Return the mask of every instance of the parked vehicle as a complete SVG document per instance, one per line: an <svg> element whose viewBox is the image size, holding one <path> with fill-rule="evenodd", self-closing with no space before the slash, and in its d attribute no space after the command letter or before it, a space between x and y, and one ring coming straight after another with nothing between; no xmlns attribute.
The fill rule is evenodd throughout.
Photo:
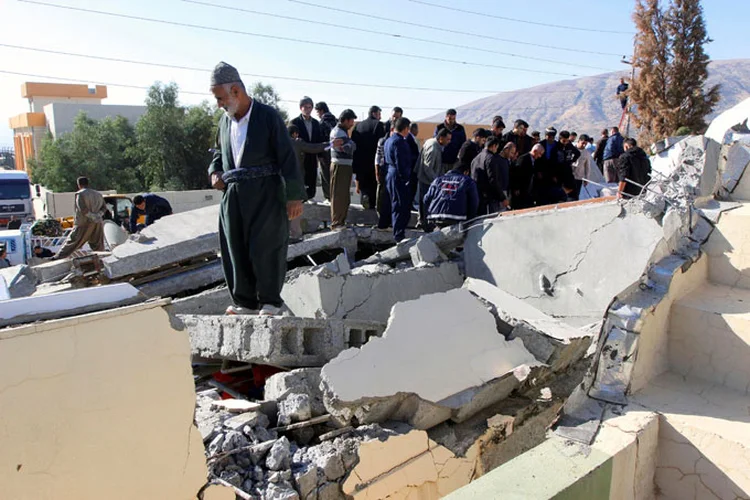
<svg viewBox="0 0 750 500"><path fill-rule="evenodd" d="M30 184L28 176L25 172L4 170L0 170L0 228L5 229L12 217L24 222L34 221Z"/></svg>

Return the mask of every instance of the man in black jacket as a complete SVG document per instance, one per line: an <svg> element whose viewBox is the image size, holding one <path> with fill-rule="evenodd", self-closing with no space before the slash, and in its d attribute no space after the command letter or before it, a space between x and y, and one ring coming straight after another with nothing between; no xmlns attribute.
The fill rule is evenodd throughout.
<svg viewBox="0 0 750 500"><path fill-rule="evenodd" d="M503 136L503 143L512 142L516 145L516 151L519 156L528 153L531 149L533 145L533 142L531 137L527 135L529 124L523 120L519 119L514 122L514 129Z"/></svg>
<svg viewBox="0 0 750 500"><path fill-rule="evenodd" d="M479 207L478 214L483 215L496 212L501 207L507 207L509 203L505 194L505 190L507 190L507 185L503 186L503 172L502 158L497 154L499 146L501 140L493 137L486 142L485 147L473 161L471 168L471 177L476 182L479 193Z"/></svg>
<svg viewBox="0 0 750 500"><path fill-rule="evenodd" d="M290 122L297 127L299 131L299 136L304 142L313 143L320 143L329 139L323 136L321 132L320 123L311 116L314 107L313 100L309 97L305 96L300 101L300 115ZM303 168L306 193L308 199L313 199L316 193L317 177L317 155L305 153L305 159Z"/></svg>
<svg viewBox="0 0 750 500"><path fill-rule="evenodd" d="M650 181L651 166L649 158L643 149L638 147L635 139L629 138L624 141L624 152L620 157L617 166L618 179L619 183L618 190L618 198L623 196L624 193L627 198L640 195L643 189L637 185L645 186ZM626 179L627 179L633 182L627 182Z"/></svg>
<svg viewBox="0 0 750 500"><path fill-rule="evenodd" d="M321 101L315 104L315 109L317 113L320 123L321 134L323 138L323 142L330 142L330 133L337 124L337 119L330 111L326 103ZM318 161L320 169L321 185L324 196L326 200L330 201L331 156L330 151L326 150L318 155Z"/></svg>
<svg viewBox="0 0 750 500"><path fill-rule="evenodd" d="M472 162L477 155L481 152L489 135L490 135L488 131L482 128L477 128L472 134L472 138L464 142L459 151L458 156L458 163L461 168L461 171L470 170Z"/></svg>
<svg viewBox="0 0 750 500"><path fill-rule="evenodd" d="M572 134L564 129L559 135L558 148L557 175L557 182L558 186L563 188L568 197L574 200L578 200L578 190L576 190L576 185L575 178L573 174L573 164L580 158L581 154L577 147L572 142Z"/></svg>
<svg viewBox="0 0 750 500"><path fill-rule="evenodd" d="M601 131L601 137L596 145L596 149L594 153L594 159L597 165L602 173L604 172L604 160L603 156L606 145L609 138L609 132L606 128Z"/></svg>
<svg viewBox="0 0 750 500"><path fill-rule="evenodd" d="M457 113L455 109L448 109L446 113L444 122L437 126L433 135L435 138L441 130L445 129L449 130L451 134L451 141L443 148L442 155L442 165L445 172L453 169L458 161L458 153L462 145L467 139L465 130L463 126L457 123L456 118Z"/></svg>
<svg viewBox="0 0 750 500"><path fill-rule="evenodd" d="M140 215L145 215L145 226L149 226L161 218L172 214L173 210L168 200L152 193L145 193L142 195L136 195L133 199L129 222L130 232L135 234L139 229L137 221Z"/></svg>
<svg viewBox="0 0 750 500"><path fill-rule="evenodd" d="M356 149L353 160L353 171L356 176L357 191L360 195L361 203L365 209L376 209L377 180L375 173L375 157L379 139L386 135L385 125L381 121L381 109L377 106L371 106L367 118L356 125L351 135L352 140L356 143Z"/></svg>
<svg viewBox="0 0 750 500"><path fill-rule="evenodd" d="M516 210L527 208L534 206L534 198L532 194L535 190L534 181L536 169L536 161L544 154L544 149L541 145L537 144L532 147L530 152L520 156L515 163L511 165L509 185L512 206Z"/></svg>

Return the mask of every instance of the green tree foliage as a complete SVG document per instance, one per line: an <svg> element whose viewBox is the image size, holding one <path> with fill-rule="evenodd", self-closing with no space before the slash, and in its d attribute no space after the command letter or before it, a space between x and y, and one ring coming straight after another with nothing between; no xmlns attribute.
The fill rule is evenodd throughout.
<svg viewBox="0 0 750 500"><path fill-rule="evenodd" d="M50 135L43 140L37 160L31 160L31 173L32 181L43 185L54 191L76 191L76 177L87 176L95 188L103 190L115 189L121 192L139 191L143 186L143 180L140 176L135 162L130 154L135 142L135 134L133 128L125 118L119 117L95 121L82 112L75 118L73 130L54 141Z"/></svg>
<svg viewBox="0 0 750 500"><path fill-rule="evenodd" d="M719 85L706 88L709 58L704 49L705 44L711 41L707 34L700 0L670 0L667 7L663 9L660 0L637 0L633 17L636 27L634 64L637 71L637 76L631 87L630 96L637 108L636 123L642 127L642 140L653 141L674 134L677 129L683 126L700 131L706 127L705 116L711 112L719 100Z"/></svg>
<svg viewBox="0 0 750 500"><path fill-rule="evenodd" d="M289 118L288 114L285 109L281 108L279 104L280 100L280 97L271 84L266 85L259 81L254 83L250 91L250 95L256 100L264 104L271 106L279 112L284 122L287 122Z"/></svg>

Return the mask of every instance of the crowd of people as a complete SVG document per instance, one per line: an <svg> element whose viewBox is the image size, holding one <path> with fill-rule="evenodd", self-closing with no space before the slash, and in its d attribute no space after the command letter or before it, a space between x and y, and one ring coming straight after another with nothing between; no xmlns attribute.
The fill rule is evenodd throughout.
<svg viewBox="0 0 750 500"><path fill-rule="evenodd" d="M419 227L428 232L435 228L471 219L477 216L577 200L583 190L589 191L590 186L615 185L619 197L637 196L650 178L650 164L647 155L632 138L624 138L616 127L603 130L598 141L589 135L548 127L543 135L538 131L529 132L529 123L519 118L507 132L503 116L495 116L489 128L476 128L468 137L464 126L458 123L456 109L447 110L444 121L436 127L432 137L420 144L418 124L403 116L403 108L395 107L385 121L381 107L372 106L365 118L359 121L353 110L345 109L336 120L325 102L314 103L310 97L300 100L300 115L292 120L288 127L303 173L307 199L314 199L319 169L323 195L331 206L332 230L345 228L352 181L365 209L376 209L379 215L378 230L392 231L396 241L403 240L413 207L419 211ZM300 224L292 224L291 239L301 238ZM311 117L314 109L320 120Z"/></svg>

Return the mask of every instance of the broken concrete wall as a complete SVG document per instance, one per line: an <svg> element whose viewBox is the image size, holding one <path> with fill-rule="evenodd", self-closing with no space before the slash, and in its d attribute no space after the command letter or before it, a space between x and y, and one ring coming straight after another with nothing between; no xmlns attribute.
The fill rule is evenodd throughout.
<svg viewBox="0 0 750 500"><path fill-rule="evenodd" d="M3 430L0 476L4 498L77 500L90 498L193 499L205 481L206 467L200 435L193 423L195 396L187 334L173 329L160 301L104 312L2 330L0 336L0 426Z"/></svg>
<svg viewBox="0 0 750 500"><path fill-rule="evenodd" d="M466 290L458 289L396 304L383 337L374 339L360 349L348 349L324 366L322 376L326 407L332 414L345 421L355 420L361 423L382 422L390 419L407 422L418 429L427 429L449 419L459 422L503 399L519 386L531 367L539 364L519 340L507 341L497 332L494 319L481 303Z"/></svg>
<svg viewBox="0 0 750 500"><path fill-rule="evenodd" d="M378 322L359 320L317 319L293 317L266 317L247 315L226 316L176 315L189 332L193 353L206 358L215 358L288 367L302 367L321 366L349 347L357 347L382 334L385 325Z"/></svg>
<svg viewBox="0 0 750 500"><path fill-rule="evenodd" d="M664 230L659 220L646 216L633 202L624 206L615 201L577 204L557 210L539 210L492 219L469 230L464 247L467 276L487 281L549 315L578 327L600 320L612 297L640 278L649 263L670 252L664 240L674 240L675 235L665 233L682 230L681 223Z"/></svg>
<svg viewBox="0 0 750 500"><path fill-rule="evenodd" d="M18 298L30 296L36 291L37 285L37 279L32 268L26 265L19 265L6 268L0 270L0 274L8 290L9 298Z"/></svg>
<svg viewBox="0 0 750 500"><path fill-rule="evenodd" d="M311 271L296 275L287 282L282 291L282 297L293 314L300 317L360 319L387 322L391 309L396 303L415 299L425 294L442 292L462 286L463 277L456 263L448 262L437 266L427 266L395 270L385 265L372 265L359 267L346 274L339 274Z"/></svg>
<svg viewBox="0 0 750 500"><path fill-rule="evenodd" d="M659 428L658 414L651 412L635 409L621 416L608 414L595 442L589 447L567 441L558 437L554 437L446 497L447 500L462 500L497 497L497 492L502 491L502 498L517 499L569 499L648 500L655 498L653 481L656 463Z"/></svg>

